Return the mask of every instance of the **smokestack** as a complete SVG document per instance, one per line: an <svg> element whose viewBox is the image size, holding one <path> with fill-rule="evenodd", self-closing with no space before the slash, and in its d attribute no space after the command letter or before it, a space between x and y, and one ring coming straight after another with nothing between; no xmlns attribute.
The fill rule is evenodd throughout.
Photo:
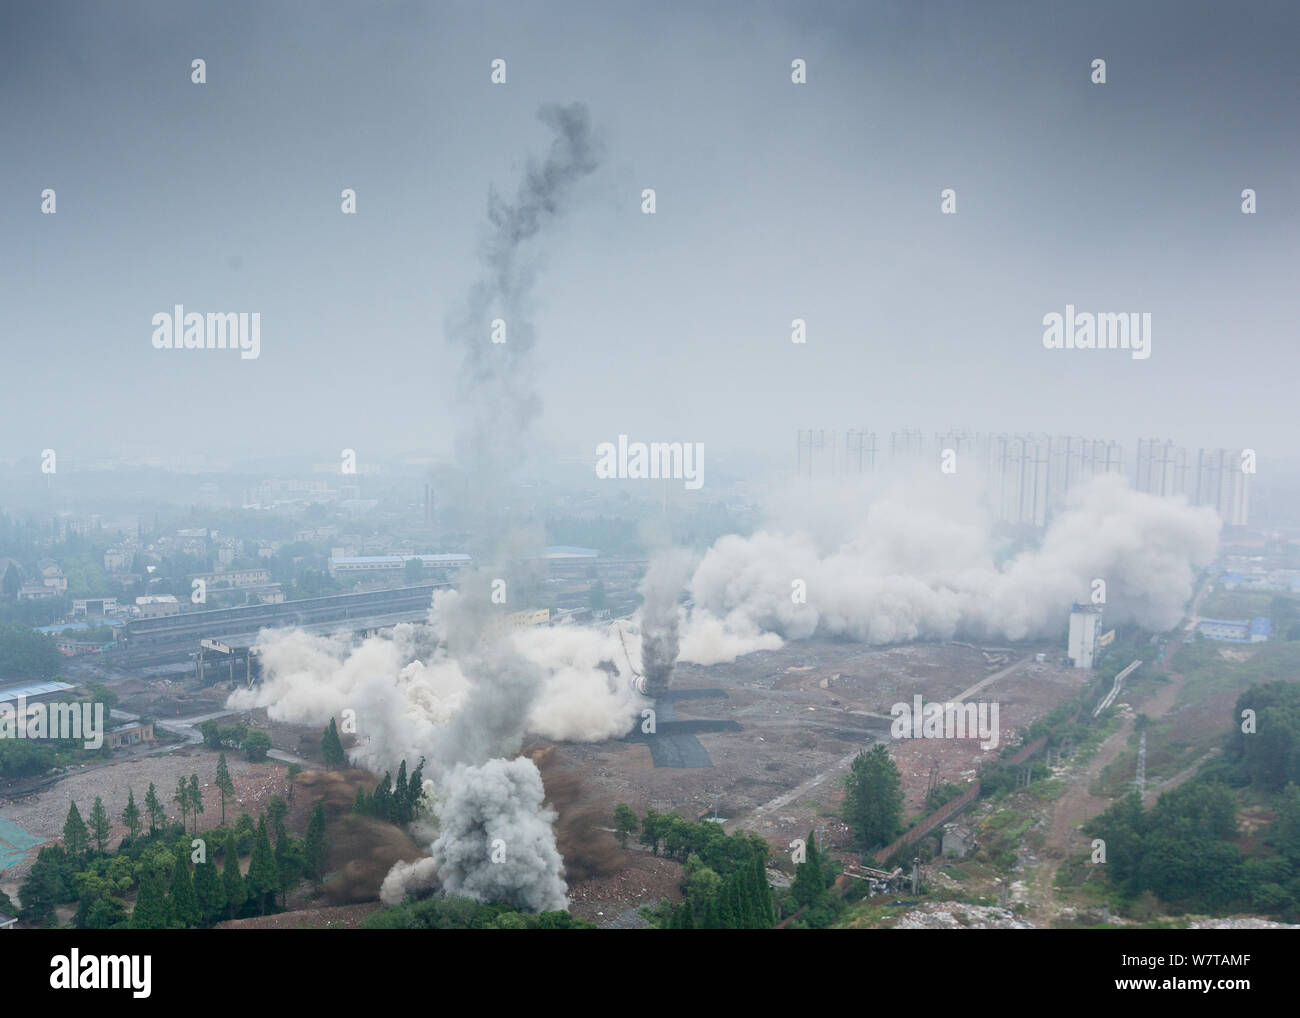
<svg viewBox="0 0 1300 1018"><path fill-rule="evenodd" d="M679 613L678 600L689 574L689 559L685 552L672 550L660 554L652 560L641 587L643 598L641 630L641 676L636 683L637 692L656 699L668 691L679 653Z"/></svg>

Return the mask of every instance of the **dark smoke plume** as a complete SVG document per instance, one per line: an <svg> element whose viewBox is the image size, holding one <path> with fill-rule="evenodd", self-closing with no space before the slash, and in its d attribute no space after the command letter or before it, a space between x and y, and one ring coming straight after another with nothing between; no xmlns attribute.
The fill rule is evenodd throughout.
<svg viewBox="0 0 1300 1018"><path fill-rule="evenodd" d="M483 272L471 288L461 312L447 327L448 341L463 352L457 396L459 407L455 449L458 466L468 474L459 490L448 493L468 522L481 526L500 512L507 479L513 474L515 465L523 460L519 450L541 412L541 399L535 388L533 358L536 336L532 321L538 257L529 242L565 213L575 183L596 170L600 161L585 104L541 106L537 117L556 133L548 154L540 163L530 158L514 199L508 201L493 188L489 190L487 231L482 243ZM489 323L498 318L506 323L506 342L493 342Z"/></svg>

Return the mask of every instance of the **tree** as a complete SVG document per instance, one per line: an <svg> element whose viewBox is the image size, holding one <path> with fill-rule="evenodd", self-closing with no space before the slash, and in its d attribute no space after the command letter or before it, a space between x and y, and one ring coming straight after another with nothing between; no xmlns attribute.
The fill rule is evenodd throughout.
<svg viewBox="0 0 1300 1018"><path fill-rule="evenodd" d="M66 857L66 851L48 847L40 849L34 863L19 891L22 906L18 917L25 922L43 926L52 923L55 917L55 906L67 895L61 872L61 863Z"/></svg>
<svg viewBox="0 0 1300 1018"><path fill-rule="evenodd" d="M404 757L400 763L398 774L393 793L394 806L393 815L393 820L398 823L409 823L410 817L405 813L409 807L407 796L407 782L406 763Z"/></svg>
<svg viewBox="0 0 1300 1018"><path fill-rule="evenodd" d="M267 811L270 823L277 826L281 824L288 811L288 807L285 799L277 794L271 796L267 807Z"/></svg>
<svg viewBox="0 0 1300 1018"><path fill-rule="evenodd" d="M133 796L133 790L128 788L128 801L121 815L122 820L127 829L129 838L133 840L138 837L141 831L141 815Z"/></svg>
<svg viewBox="0 0 1300 1018"><path fill-rule="evenodd" d="M89 845L89 837L87 829L74 801L70 806L63 830L63 843L68 854L74 858L79 858L85 854Z"/></svg>
<svg viewBox="0 0 1300 1018"><path fill-rule="evenodd" d="M101 797L96 796L90 814L90 836L95 843L96 849L99 853L105 853L110 833L110 823Z"/></svg>
<svg viewBox="0 0 1300 1018"><path fill-rule="evenodd" d="M800 906L815 906L823 904L827 899L827 889L820 854L816 845L814 832L810 830L806 843L805 861L797 865L795 878L791 890L794 901Z"/></svg>
<svg viewBox="0 0 1300 1018"><path fill-rule="evenodd" d="M202 917L198 899L193 883L187 857L182 849L178 849L175 854L175 860L172 870L172 878L168 901L171 922L181 924L188 928L198 925Z"/></svg>
<svg viewBox="0 0 1300 1018"><path fill-rule="evenodd" d="M168 912L163 877L155 865L146 862L142 868L139 891L128 925L130 929L165 929L168 924Z"/></svg>
<svg viewBox="0 0 1300 1018"><path fill-rule="evenodd" d="M256 729L248 732L243 744L248 760L254 762L265 760L272 743L270 737L266 732Z"/></svg>
<svg viewBox="0 0 1300 1018"><path fill-rule="evenodd" d="M621 847L626 849L629 836L635 831L639 825L638 817L631 807L625 803L620 803L615 807L614 816L615 835Z"/></svg>
<svg viewBox="0 0 1300 1018"><path fill-rule="evenodd" d="M181 813L181 822L183 828L186 823L186 819L188 815L190 798L188 785L184 777L179 777L177 788L173 795L173 801L179 805Z"/></svg>
<svg viewBox="0 0 1300 1018"><path fill-rule="evenodd" d="M371 807L374 815L380 819L393 820L392 808L393 798L391 773L386 771L382 779L371 797Z"/></svg>
<svg viewBox="0 0 1300 1018"><path fill-rule="evenodd" d="M220 726L216 720L210 720L204 722L200 725L200 729L205 747L209 749L220 749L222 746Z"/></svg>
<svg viewBox="0 0 1300 1018"><path fill-rule="evenodd" d="M3 579L0 583L0 592L7 597L14 597L18 592L22 583L22 576L20 568L15 563L10 563L3 574Z"/></svg>
<svg viewBox="0 0 1300 1018"><path fill-rule="evenodd" d="M227 797L234 797L234 785L228 767L224 751L219 756L216 771L215 784L220 796L221 812L221 826L225 827L225 808Z"/></svg>
<svg viewBox="0 0 1300 1018"><path fill-rule="evenodd" d="M322 753L326 766L330 768L340 768L346 763L346 756L338 733L335 719L331 717L330 721L323 734L321 743Z"/></svg>
<svg viewBox="0 0 1300 1018"><path fill-rule="evenodd" d="M412 586L418 586L423 582L424 576L424 568L423 561L417 557L413 556L405 560L404 569L404 574L407 585Z"/></svg>
<svg viewBox="0 0 1300 1018"><path fill-rule="evenodd" d="M845 817L860 846L865 849L890 842L897 834L901 826L902 806L901 775L884 745L879 744L857 755L845 780L846 788Z"/></svg>
<svg viewBox="0 0 1300 1018"><path fill-rule="evenodd" d="M282 820L277 820L274 853L277 881L277 888L281 895L281 907L287 907L287 892L295 886L300 879L302 870L300 850L286 830Z"/></svg>
<svg viewBox="0 0 1300 1018"><path fill-rule="evenodd" d="M641 843L652 849L653 854L658 855L660 842L664 835L665 817L650 808L642 822L642 827L640 839Z"/></svg>
<svg viewBox="0 0 1300 1018"><path fill-rule="evenodd" d="M256 839L253 847L247 879L250 899L257 901L260 914L266 914L267 906L274 907L274 894L278 886L278 879L275 858L270 843L265 813L260 814Z"/></svg>
<svg viewBox="0 0 1300 1018"><path fill-rule="evenodd" d="M196 865L193 876L194 888L201 916L201 921L204 926L210 926L219 920L226 907L226 899L220 875L215 864L210 859Z"/></svg>
<svg viewBox="0 0 1300 1018"><path fill-rule="evenodd" d="M152 836L165 821L165 810L158 798L154 783L150 782L145 799L145 809L148 821L150 835Z"/></svg>
<svg viewBox="0 0 1300 1018"><path fill-rule="evenodd" d="M326 820L322 802L318 800L310 817L304 844L304 867L308 877L318 884L323 878L327 862L328 846L326 839Z"/></svg>
<svg viewBox="0 0 1300 1018"><path fill-rule="evenodd" d="M303 766L298 763L294 762L289 764L286 775L287 785L287 797L290 805L293 801L295 779L303 772Z"/></svg>
<svg viewBox="0 0 1300 1018"><path fill-rule="evenodd" d="M196 773L192 774L189 780L187 792L188 803L193 820L193 831L197 834L197 823L198 815L204 812L203 798Z"/></svg>
<svg viewBox="0 0 1300 1018"><path fill-rule="evenodd" d="M247 900L248 894L239 864L236 834L232 830L225 840L222 876L223 896L229 918L234 918Z"/></svg>

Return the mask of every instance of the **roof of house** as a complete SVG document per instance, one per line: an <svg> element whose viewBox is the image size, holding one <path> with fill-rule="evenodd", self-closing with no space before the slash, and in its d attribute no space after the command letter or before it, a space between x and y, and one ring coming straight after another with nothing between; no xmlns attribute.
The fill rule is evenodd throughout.
<svg viewBox="0 0 1300 1018"><path fill-rule="evenodd" d="M0 702L16 700L20 697L29 698L67 690L75 688L72 684L52 680L43 682L29 683L4 688L0 688Z"/></svg>

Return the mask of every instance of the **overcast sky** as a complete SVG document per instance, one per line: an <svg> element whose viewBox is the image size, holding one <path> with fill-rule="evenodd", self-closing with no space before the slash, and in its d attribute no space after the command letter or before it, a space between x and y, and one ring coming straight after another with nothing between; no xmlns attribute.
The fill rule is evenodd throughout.
<svg viewBox="0 0 1300 1018"><path fill-rule="evenodd" d="M586 102L605 154L600 169L575 187L573 210L538 242L536 386L545 406L538 431L563 452L586 453L618 435L793 457L795 428L1031 430L1121 439L1131 448L1138 435L1294 457L1300 336L1295 315L1300 248L1300 6L1293 3L894 2L890 3L75 3L13 1L0 9L0 459L34 459L47 447L80 455L336 456L343 446L380 453L450 450L458 355L444 338L444 322L475 277L490 183L512 194L527 156L544 154L550 135L535 115L542 102ZM151 317L179 303L192 311L261 312L261 355L153 349ZM1044 350L1042 317L1070 302L1081 311L1152 313L1152 352ZM957 215L940 214L941 189L956 190ZM791 319L807 320L807 344L790 342ZM342 189L356 189L357 215L340 213ZM657 189L657 214L641 213L642 188ZM490 83L492 59L507 60L507 84ZM1242 215L1242 189L1257 191L1258 213ZM791 83L792 59L807 61L807 84ZM207 84L191 83L192 59L206 60ZM1107 84L1090 82L1093 59L1106 60ZM43 189L57 191L57 213L41 214Z"/></svg>

